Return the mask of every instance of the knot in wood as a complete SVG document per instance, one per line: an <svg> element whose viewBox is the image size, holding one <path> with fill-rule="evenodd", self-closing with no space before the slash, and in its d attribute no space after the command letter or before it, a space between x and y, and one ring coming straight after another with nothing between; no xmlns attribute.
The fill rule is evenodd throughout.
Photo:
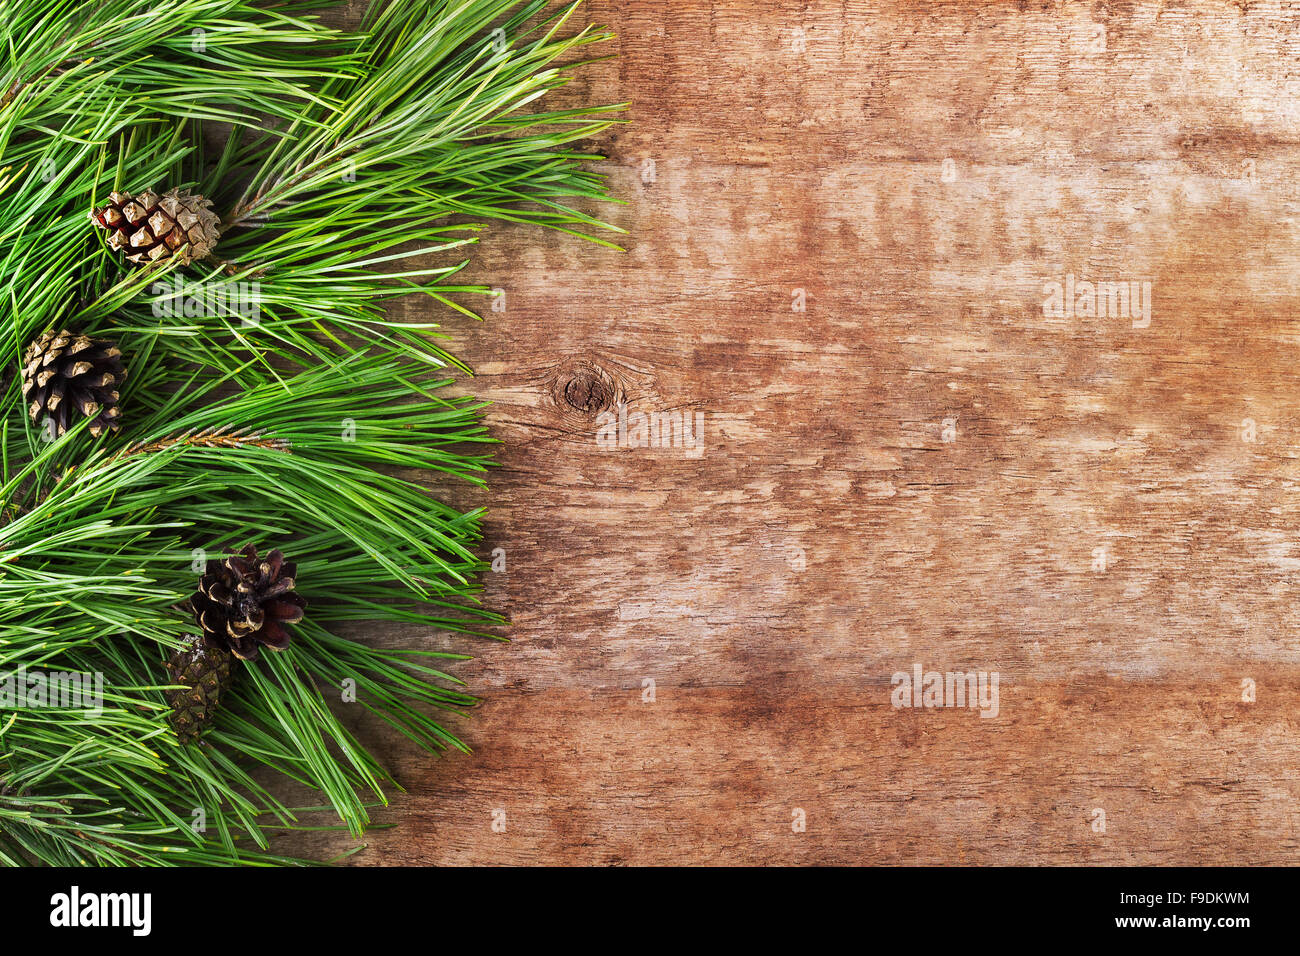
<svg viewBox="0 0 1300 956"><path fill-rule="evenodd" d="M563 406L588 414L598 414L613 407L616 402L616 388L612 377L600 367L580 362L562 371L557 378L556 400Z"/></svg>

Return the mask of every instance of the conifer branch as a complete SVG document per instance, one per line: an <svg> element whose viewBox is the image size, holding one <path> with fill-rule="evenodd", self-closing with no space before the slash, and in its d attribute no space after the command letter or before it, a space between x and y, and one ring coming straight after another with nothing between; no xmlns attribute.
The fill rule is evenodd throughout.
<svg viewBox="0 0 1300 956"><path fill-rule="evenodd" d="M0 863L69 865L294 864L271 849L276 833L316 824L312 810L285 806L254 771L266 767L317 791L334 825L360 837L394 780L339 716L339 687L354 686L359 704L423 750L465 749L442 715L464 715L477 701L445 667L465 656L446 645L448 632L499 638L501 616L479 605L483 508L456 509L430 493L429 478L483 488L493 442L480 419L484 403L446 392L464 366L439 345L436 322L400 322L383 311L388 299L418 291L457 316L474 315L461 299L487 290L456 280L479 225L498 219L591 236L606 228L588 207L606 196L604 183L572 145L617 121L611 106L535 113L537 102L563 85L577 53L608 37L602 30L570 30L576 3L548 13L540 0L471 0L448 7L415 0L378 0L358 31L323 26L308 11L323 4L210 0L2 0L0 38L11 55L0 80L0 352L9 366L0 395L0 677L18 668L102 677L103 696L93 717L42 706L0 711ZM184 648L197 623L188 610L200 568L250 543L289 555L307 610L284 651L267 651L241 668L199 744L179 745L167 692L181 687L159 663ZM29 415L21 364L25 348L45 331L68 328L113 340L130 371L121 387L122 433L92 437L84 421L55 436ZM140 270L111 250L86 216L112 193L187 187L233 211L210 261L189 263L182 252ZM257 312L168 310L177 289L257 282ZM430 636L403 650L384 649L344 636L379 622L424 626Z"/></svg>

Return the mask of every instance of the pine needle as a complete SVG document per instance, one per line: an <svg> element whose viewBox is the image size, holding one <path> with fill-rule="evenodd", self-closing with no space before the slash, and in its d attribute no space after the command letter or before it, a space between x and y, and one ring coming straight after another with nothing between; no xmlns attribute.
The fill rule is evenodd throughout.
<svg viewBox="0 0 1300 956"><path fill-rule="evenodd" d="M616 122L616 106L536 111L607 32L571 27L578 5L492 0L445 5L412 0L375 3L357 31L322 26L311 3L255 3L244 0L0 0L0 39L8 53L0 84L0 350L9 369L0 389L0 679L20 669L102 677L104 698L95 713L56 706L0 710L0 862L12 865L279 865L298 862L273 853L270 839L282 830L318 828L320 807L288 808L274 779L312 789L337 826L359 838L395 781L342 719L345 696L426 751L467 748L442 721L477 703L443 667L463 657L426 642L397 650L339 636L363 623L393 622L492 637L503 619L478 605L482 507L462 511L438 500L422 483L432 475L482 489L492 459L480 401L443 394L465 366L440 347L435 323L401 323L383 312L389 299L416 291L469 316L459 297L489 290L455 281L482 226L491 220L532 224L605 242L591 203L605 198L605 184L574 145ZM195 626L185 606L203 559L248 544L282 548L298 565L298 589L311 603L289 649L245 666L202 745L180 747L167 719L165 657ZM128 362L121 434L94 440L83 425L54 440L27 416L18 372L24 346L44 330L71 326L116 340ZM112 191L188 187L213 199L224 221L218 261L137 269L107 249L86 215ZM193 303L207 288L256 283L256 312Z"/></svg>

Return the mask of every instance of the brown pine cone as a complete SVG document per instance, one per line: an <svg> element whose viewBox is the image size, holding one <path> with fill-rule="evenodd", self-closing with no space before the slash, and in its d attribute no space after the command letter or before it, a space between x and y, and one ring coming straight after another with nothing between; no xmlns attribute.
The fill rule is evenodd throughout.
<svg viewBox="0 0 1300 956"><path fill-rule="evenodd" d="M107 204L91 213L91 221L108 232L108 244L116 251L123 251L130 262L145 264L169 257L184 245L188 247L180 260L183 266L210 255L220 237L220 220L211 210L211 200L185 190L173 189L160 197L150 189L136 196L115 192L111 193Z"/></svg>
<svg viewBox="0 0 1300 956"><path fill-rule="evenodd" d="M120 350L110 341L93 338L66 330L46 332L28 346L23 358L22 393L32 420L37 421L44 413L50 416L58 435L65 433L72 424L74 413L93 419L89 431L97 437L107 429L115 432L120 429L119 389L126 376Z"/></svg>
<svg viewBox="0 0 1300 956"><path fill-rule="evenodd" d="M191 605L197 621L207 639L215 645L226 648L243 660L256 660L262 645L279 652L290 644L290 634L284 625L299 622L303 617L306 601L294 591L297 565L285 562L283 554L276 548L259 561L254 545L249 545L240 552L222 561L208 561L197 591L191 597Z"/></svg>

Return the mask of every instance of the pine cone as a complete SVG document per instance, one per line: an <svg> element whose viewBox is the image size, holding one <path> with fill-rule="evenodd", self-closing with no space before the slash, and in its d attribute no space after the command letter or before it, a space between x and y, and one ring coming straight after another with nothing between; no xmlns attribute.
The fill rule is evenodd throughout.
<svg viewBox="0 0 1300 956"><path fill-rule="evenodd" d="M64 434L72 423L74 411L92 419L90 433L98 438L107 428L115 432L120 429L119 389L126 376L119 349L109 340L96 339L66 330L46 332L28 346L23 359L22 388L24 400L29 402L29 416L34 421L47 413L55 425L58 436Z"/></svg>
<svg viewBox="0 0 1300 956"><path fill-rule="evenodd" d="M236 656L245 660L256 660L262 645L279 652L290 644L290 636L284 625L302 620L306 601L294 591L296 565L284 562L284 555L277 549L270 552L260 562L253 544L222 562L209 561L191 602L195 617L207 640L217 646L227 648Z"/></svg>
<svg viewBox="0 0 1300 956"><path fill-rule="evenodd" d="M115 251L124 251L128 260L138 264L145 264L170 256L183 246L189 245L179 261L185 266L210 254L220 237L220 220L211 210L211 200L185 190L173 189L161 197L149 189L137 196L113 192L105 206L92 212L91 220L109 232L108 243Z"/></svg>
<svg viewBox="0 0 1300 956"><path fill-rule="evenodd" d="M233 669L234 656L225 647L213 645L203 637L193 635L186 638L182 647L173 652L166 664L172 683L184 685L186 689L165 691L165 697L172 710L170 720L181 744L196 743L214 718L222 696L235 677Z"/></svg>

